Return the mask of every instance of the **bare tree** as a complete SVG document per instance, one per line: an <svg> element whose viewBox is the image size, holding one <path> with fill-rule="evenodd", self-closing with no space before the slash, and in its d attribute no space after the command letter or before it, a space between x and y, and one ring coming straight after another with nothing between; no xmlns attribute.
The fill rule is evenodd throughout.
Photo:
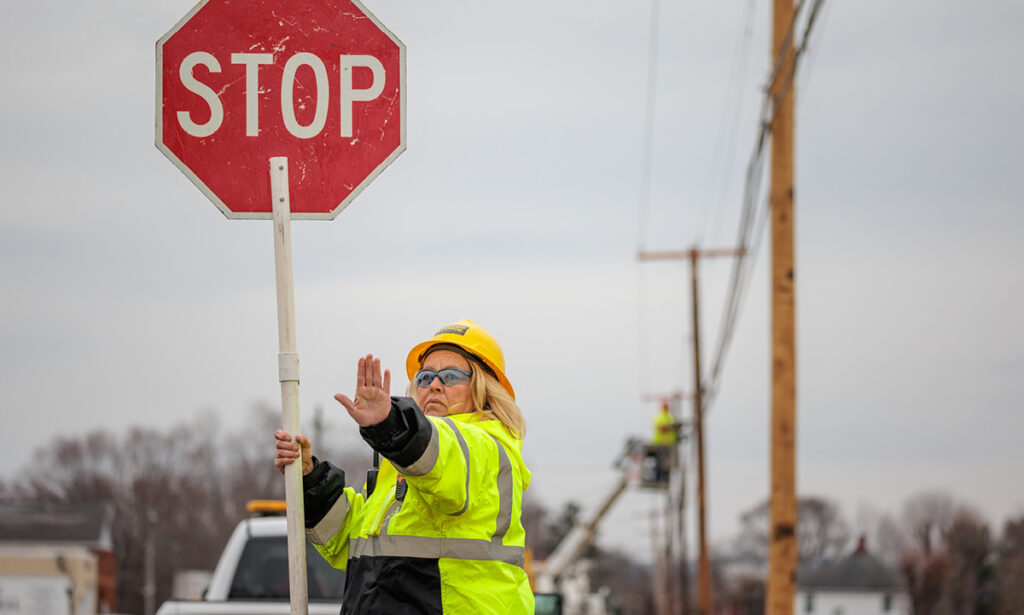
<svg viewBox="0 0 1024 615"><path fill-rule="evenodd" d="M651 567L639 564L623 553L614 551L602 551L590 572L591 586L602 592L606 592L614 608L624 615L642 615L654 612L655 605L651 591Z"/></svg>
<svg viewBox="0 0 1024 615"><path fill-rule="evenodd" d="M96 431L77 438L58 438L35 452L33 460L13 489L18 499L57 503L107 502L114 507L113 545L118 564L119 608L127 612L143 612L145 577L145 549L148 542L160 555L155 561L156 601L169 597L175 572L185 568L211 569L234 525L247 514L244 507L251 498L282 498L283 481L272 463L273 431L281 419L270 407L257 406L239 432L225 433L213 413L162 431L132 427L122 437L105 431Z"/></svg>
<svg viewBox="0 0 1024 615"><path fill-rule="evenodd" d="M548 521L549 512L547 508L537 501L530 491L526 491L523 498L522 509L522 521L526 535L526 545L531 551L535 559L546 559L551 553L545 541L545 528Z"/></svg>
<svg viewBox="0 0 1024 615"><path fill-rule="evenodd" d="M855 526L857 535L866 537L872 554L893 568L898 568L902 557L909 544L904 532L894 517L887 513L883 513L862 505L857 512Z"/></svg>
<svg viewBox="0 0 1024 615"><path fill-rule="evenodd" d="M981 521L979 516L949 495L941 492L922 492L909 498L903 507L898 528L902 535L903 549L900 568L909 592L915 615L980 615L991 612L995 601L996 586L990 579L993 573L989 560L993 552L988 527Z"/></svg>
<svg viewBox="0 0 1024 615"><path fill-rule="evenodd" d="M641 615L655 611L651 591L651 567L636 563L625 553L598 548L595 542L591 542L580 557L591 560L592 566L589 571L590 591L605 594L617 612L627 615ZM527 543L537 559L547 559L575 527L582 510L579 504L571 501L566 503L557 516L551 519L548 509L528 496L523 503L523 521L527 536Z"/></svg>
<svg viewBox="0 0 1024 615"><path fill-rule="evenodd" d="M552 521L545 526L544 536L541 551L547 554L553 553L569 534L579 519L582 508L577 502L569 501ZM585 549L581 557L586 558L594 558L599 554L595 539Z"/></svg>
<svg viewBox="0 0 1024 615"><path fill-rule="evenodd" d="M798 512L797 533L799 556L801 560L821 559L840 555L850 541L850 528L834 502L820 496L805 496L798 499ZM740 515L741 529L734 544L734 551L739 555L753 558L762 562L767 561L768 537L770 518L770 503L767 499Z"/></svg>
<svg viewBox="0 0 1024 615"><path fill-rule="evenodd" d="M935 615L935 610L941 599L948 568L948 563L944 553L916 551L907 551L901 560L900 569L909 592L914 615Z"/></svg>
<svg viewBox="0 0 1024 615"><path fill-rule="evenodd" d="M955 615L982 615L994 612L994 573L991 557L993 553L993 546L988 525L975 514L962 510L954 519L943 538L948 550L949 573L943 594L943 605L948 613Z"/></svg>
<svg viewBox="0 0 1024 615"><path fill-rule="evenodd" d="M798 523L797 528L799 549L802 559L821 559L842 554L850 541L850 527L841 514L837 505L833 502L821 497L809 496L800 499L798 503Z"/></svg>
<svg viewBox="0 0 1024 615"><path fill-rule="evenodd" d="M758 576L744 575L735 580L728 592L720 597L716 592L716 601L725 600L728 604L726 612L731 612L737 615L763 615L766 591L766 584L764 579Z"/></svg>
<svg viewBox="0 0 1024 615"><path fill-rule="evenodd" d="M1016 519L1007 521L1005 525L998 549L998 561L996 573L996 608L995 612L999 615L1018 615L1024 612L1024 514Z"/></svg>
<svg viewBox="0 0 1024 615"><path fill-rule="evenodd" d="M33 462L25 473L20 489L22 495L35 501L68 503L105 502L114 507L112 540L118 564L119 591L118 602L122 610L143 612L145 579L145 549L148 542L161 555L155 563L156 596L168 596L176 569L191 567L211 567L230 527L210 513L218 507L209 487L218 480L215 464L207 461L217 450L209 443L218 439L208 420L201 419L164 432L133 427L120 439L107 432L94 432L79 438L60 438L36 451Z"/></svg>
<svg viewBox="0 0 1024 615"><path fill-rule="evenodd" d="M950 495L939 492L922 492L909 498L904 505L902 512L902 521L906 532L914 547L926 554L930 553L943 542L943 538L956 517L958 506Z"/></svg>

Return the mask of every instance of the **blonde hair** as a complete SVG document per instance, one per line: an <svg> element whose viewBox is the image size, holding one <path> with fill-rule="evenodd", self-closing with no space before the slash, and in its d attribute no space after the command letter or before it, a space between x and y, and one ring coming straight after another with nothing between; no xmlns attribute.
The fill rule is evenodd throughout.
<svg viewBox="0 0 1024 615"><path fill-rule="evenodd" d="M468 360L471 374L469 385L473 407L472 412L479 414L485 419L499 420L506 428L514 438L522 440L525 435L525 420L520 409L514 399L497 380L474 360ZM407 393L411 398L417 399L418 387L414 381L409 383Z"/></svg>

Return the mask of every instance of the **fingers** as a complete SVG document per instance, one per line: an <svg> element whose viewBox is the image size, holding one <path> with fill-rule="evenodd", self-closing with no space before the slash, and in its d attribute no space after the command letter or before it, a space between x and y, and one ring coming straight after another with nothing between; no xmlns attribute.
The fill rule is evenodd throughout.
<svg viewBox="0 0 1024 615"><path fill-rule="evenodd" d="M349 413L356 412L356 407L353 401L345 395L341 393L337 393L334 397L340 404L344 406Z"/></svg>
<svg viewBox="0 0 1024 615"><path fill-rule="evenodd" d="M311 459L311 444L308 438L301 434L296 435L294 439L286 430L277 430L274 432L275 444L275 449L274 464L283 475L286 467L301 457L304 465Z"/></svg>
<svg viewBox="0 0 1024 615"><path fill-rule="evenodd" d="M369 389L375 392L383 390L389 393L390 389L390 377L389 370L382 369L381 359L373 357L372 353L364 356L359 359L357 364L356 385L357 396L361 396L369 391L360 392L360 389Z"/></svg>
<svg viewBox="0 0 1024 615"><path fill-rule="evenodd" d="M357 371L357 388L371 386L372 382L373 356L372 354L368 354L364 357L359 359Z"/></svg>
<svg viewBox="0 0 1024 615"><path fill-rule="evenodd" d="M296 445L295 450L289 450L279 447L275 451L274 464L283 475L285 467L291 464L302 455L301 454Z"/></svg>
<svg viewBox="0 0 1024 615"><path fill-rule="evenodd" d="M297 459L300 455L298 451L292 451L279 450L275 451L274 464L283 469L283 466L289 465Z"/></svg>
<svg viewBox="0 0 1024 615"><path fill-rule="evenodd" d="M371 353L359 359L357 366L357 380L356 384L357 388L362 387L370 387L374 389L380 389L382 386L382 365L380 359L374 357Z"/></svg>
<svg viewBox="0 0 1024 615"><path fill-rule="evenodd" d="M381 420L381 411L385 416L390 407L390 385L391 377L390 370L382 369L381 360L368 353L357 361L356 392L354 399L340 393L334 395L335 400L345 407L351 417L360 425L375 424Z"/></svg>
<svg viewBox="0 0 1024 615"><path fill-rule="evenodd" d="M380 358L377 359L373 359L371 386L376 390L380 389L382 384L381 363Z"/></svg>
<svg viewBox="0 0 1024 615"><path fill-rule="evenodd" d="M275 449L279 451L288 451L299 452L299 444L296 444L288 433L282 430L278 430L275 434ZM283 433L283 436L278 435Z"/></svg>

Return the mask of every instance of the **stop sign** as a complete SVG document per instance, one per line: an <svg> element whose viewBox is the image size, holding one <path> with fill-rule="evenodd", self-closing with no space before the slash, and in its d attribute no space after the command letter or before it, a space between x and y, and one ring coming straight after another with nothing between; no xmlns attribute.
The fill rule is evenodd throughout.
<svg viewBox="0 0 1024 615"><path fill-rule="evenodd" d="M157 84L156 145L177 166L230 218L272 218L269 157L288 157L292 218L333 219L375 176L405 149L405 46L356 0L202 0L157 43Z"/></svg>

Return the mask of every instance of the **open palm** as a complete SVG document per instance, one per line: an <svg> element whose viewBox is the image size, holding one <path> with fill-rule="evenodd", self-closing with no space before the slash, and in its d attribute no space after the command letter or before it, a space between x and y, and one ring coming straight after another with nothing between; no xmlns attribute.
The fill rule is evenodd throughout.
<svg viewBox="0 0 1024 615"><path fill-rule="evenodd" d="M353 400L341 393L335 394L335 399L345 407L351 417L362 427L378 424L386 418L390 410L390 370L382 370L380 359L369 354L358 360L355 400Z"/></svg>

